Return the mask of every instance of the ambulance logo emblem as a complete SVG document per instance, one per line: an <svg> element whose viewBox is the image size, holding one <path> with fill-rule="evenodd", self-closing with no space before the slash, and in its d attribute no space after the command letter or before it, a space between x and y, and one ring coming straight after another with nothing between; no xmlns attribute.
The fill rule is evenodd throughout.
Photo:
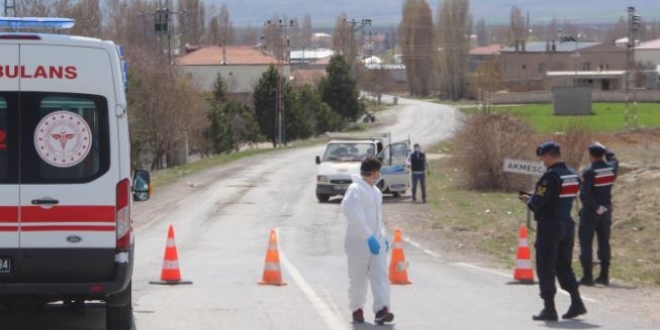
<svg viewBox="0 0 660 330"><path fill-rule="evenodd" d="M67 111L56 111L43 118L38 124L35 132L34 141L36 149L39 155L44 161L53 166L61 168L65 168L74 166L80 163L89 153L92 137L90 127L82 117L75 113Z"/></svg>

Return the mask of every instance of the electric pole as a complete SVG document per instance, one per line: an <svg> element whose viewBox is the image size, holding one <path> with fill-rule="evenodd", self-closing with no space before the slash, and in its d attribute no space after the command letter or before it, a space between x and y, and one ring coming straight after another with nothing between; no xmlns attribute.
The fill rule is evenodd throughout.
<svg viewBox="0 0 660 330"><path fill-rule="evenodd" d="M635 14L635 7L628 7L628 23L627 36L628 40L626 50L626 61L625 102L624 125L627 128L637 128L637 96L636 89L633 85L633 105L631 109L630 104L630 91L631 85L636 84L634 75L631 77L635 66L634 62L635 55L634 53L636 45L637 34L641 29L642 21L640 16Z"/></svg>
<svg viewBox="0 0 660 330"><path fill-rule="evenodd" d="M355 39L355 33L363 29L364 27L371 26L372 20L367 18L368 19L363 19L359 22L354 19L350 21L344 20L344 24L351 24L350 39L350 57L349 59L351 67L351 76L354 80L356 78L355 61L356 54Z"/></svg>
<svg viewBox="0 0 660 330"><path fill-rule="evenodd" d="M14 17L16 16L15 9L15 1L13 0L5 0L4 3L4 16L7 17Z"/></svg>
<svg viewBox="0 0 660 330"><path fill-rule="evenodd" d="M137 15L149 15L154 17L154 30L158 39L161 51L166 48L169 63L172 64L172 48L171 39L172 35L171 22L172 15L184 15L185 11L174 11L169 8L169 1L165 0L165 4L163 6L162 0L159 0L157 9L154 12L148 13L141 12ZM167 45L163 47L164 39L165 37L167 41Z"/></svg>
<svg viewBox="0 0 660 330"><path fill-rule="evenodd" d="M286 84L284 73L284 63L289 60L289 56L285 56L285 52L289 51L289 40L286 36L286 28L293 27L294 23L292 19L287 22L281 19L280 18L277 22L275 21L268 20L266 24L268 26L272 26L276 28L275 54L277 60L278 74L276 95L276 115L277 139L277 144L283 146L285 142L284 110L285 106L284 101L284 95Z"/></svg>

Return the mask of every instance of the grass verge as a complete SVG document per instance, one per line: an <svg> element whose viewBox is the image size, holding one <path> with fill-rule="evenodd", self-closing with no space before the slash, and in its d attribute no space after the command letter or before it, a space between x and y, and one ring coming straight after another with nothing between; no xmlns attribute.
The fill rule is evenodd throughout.
<svg viewBox="0 0 660 330"><path fill-rule="evenodd" d="M551 133L557 131L571 123L576 121L580 122L591 131L608 132L614 132L625 128L625 104L621 103L595 103L592 105L593 115L581 116L554 116L552 104L525 105L508 107L504 106L493 107L491 111L499 113L509 113L517 116L529 122L538 133ZM653 103L639 103L636 107L639 127L653 127L660 126L660 105ZM460 109L467 114L478 112L477 108Z"/></svg>
<svg viewBox="0 0 660 330"><path fill-rule="evenodd" d="M459 164L454 163L447 156L430 162L432 174L427 178L428 200L437 212L434 212L434 227L449 229L453 237L466 244L471 244L480 251L492 256L497 262L513 269L518 245L518 232L520 225L526 223L527 213L526 208L517 199L515 194L494 191L488 192L466 190L459 187ZM612 252L612 274L613 278L635 284L660 286L660 241L656 238L660 227L656 214L660 206L656 198L660 192L660 176L652 169L658 165L640 163L640 169L628 174L624 174L618 179L613 192L615 209L611 240ZM622 161L629 163L641 162L647 154L657 152L649 147L636 143L626 143L613 146ZM451 154L453 150L452 140L440 144L428 151L432 154ZM579 246L577 235L574 250L574 269L579 278L583 274L579 261ZM535 239L535 231L529 230L529 240L533 259L535 254L533 243ZM577 212L578 204L573 207L574 220L578 222ZM597 261L596 249L594 245L594 261ZM532 227L536 228L536 223L532 220ZM594 273L599 274L597 265Z"/></svg>

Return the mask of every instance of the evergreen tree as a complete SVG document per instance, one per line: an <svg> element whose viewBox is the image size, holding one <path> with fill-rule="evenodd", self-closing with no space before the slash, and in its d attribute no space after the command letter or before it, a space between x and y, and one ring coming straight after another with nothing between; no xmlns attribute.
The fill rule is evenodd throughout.
<svg viewBox="0 0 660 330"><path fill-rule="evenodd" d="M279 75L275 66L271 64L267 71L262 74L262 76L255 87L253 94L253 103L255 112L255 116L259 126L261 134L273 143L274 148L277 143L277 124L276 120L277 100L277 80Z"/></svg>
<svg viewBox="0 0 660 330"><path fill-rule="evenodd" d="M259 142L261 138L259 127L254 115L247 106L240 102L238 99L232 98L224 105L223 111L227 118L227 121L231 130L233 148L237 151L246 144L251 144Z"/></svg>
<svg viewBox="0 0 660 330"><path fill-rule="evenodd" d="M286 141L290 141L298 139L303 139L311 137L313 133L312 114L309 108L302 105L300 95L296 93L292 93L291 90L290 84L287 83L286 88L288 97L285 101L285 123Z"/></svg>
<svg viewBox="0 0 660 330"><path fill-rule="evenodd" d="M320 92L322 97L322 101L326 103L344 119L353 121L357 119L361 113L358 101L358 93L355 81L350 75L350 67L342 55L336 54L331 59L329 64L326 68L327 78L323 78L320 85Z"/></svg>
<svg viewBox="0 0 660 330"><path fill-rule="evenodd" d="M210 143L210 151L214 154L219 154L231 151L233 147L234 143L230 124L225 113L225 111L222 105L218 103L213 103L208 118L211 125L204 134L206 138Z"/></svg>

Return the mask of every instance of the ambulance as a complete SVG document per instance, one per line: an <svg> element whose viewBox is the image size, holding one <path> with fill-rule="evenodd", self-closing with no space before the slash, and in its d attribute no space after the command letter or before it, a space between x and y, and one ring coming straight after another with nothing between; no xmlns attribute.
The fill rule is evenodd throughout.
<svg viewBox="0 0 660 330"><path fill-rule="evenodd" d="M137 170L131 179L129 130L125 92L126 75L121 48L109 41L59 34L32 33L33 29L71 28L75 22L71 19L49 18L0 18L0 305L38 305L59 302L67 304L96 300L106 302L106 327L110 330L127 330L133 327L131 292L134 243L130 208L133 200L147 200L149 196L149 172ZM133 189L132 181L141 181L140 190Z"/></svg>

